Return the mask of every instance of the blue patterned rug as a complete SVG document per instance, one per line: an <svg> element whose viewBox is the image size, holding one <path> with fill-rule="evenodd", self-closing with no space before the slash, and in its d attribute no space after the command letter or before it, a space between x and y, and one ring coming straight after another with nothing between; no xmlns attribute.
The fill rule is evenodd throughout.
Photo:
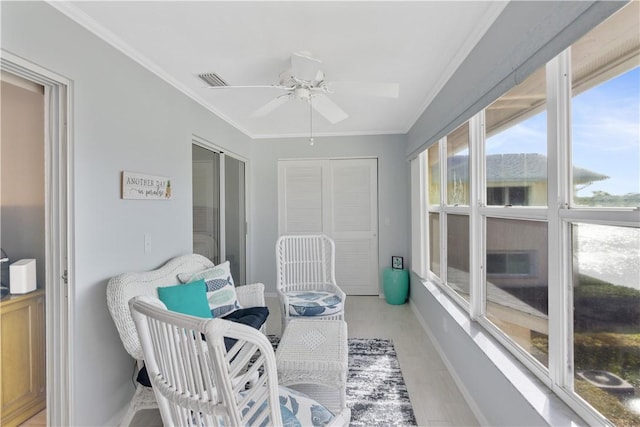
<svg viewBox="0 0 640 427"><path fill-rule="evenodd" d="M349 350L347 385L347 403L351 410L351 427L368 426L417 426L416 421L392 340L375 338L376 339L350 338L348 342ZM276 349L279 339L274 336L268 336Z"/></svg>

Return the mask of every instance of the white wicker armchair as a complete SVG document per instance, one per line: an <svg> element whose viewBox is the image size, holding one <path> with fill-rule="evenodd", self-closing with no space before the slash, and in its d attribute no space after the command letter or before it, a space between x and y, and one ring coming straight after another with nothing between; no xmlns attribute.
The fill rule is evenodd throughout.
<svg viewBox="0 0 640 427"><path fill-rule="evenodd" d="M283 332L291 318L303 316L309 318L324 320L344 320L344 307L346 299L346 295L336 283L335 274L335 243L327 235L283 235L277 240L276 247L277 277L277 291L280 301L280 306L282 317L282 328Z"/></svg>
<svg viewBox="0 0 640 427"><path fill-rule="evenodd" d="M132 314L138 329L146 361L164 425L172 426L247 426L315 425L318 421L328 426L346 426L349 422L350 412L346 407L334 415L314 400L288 389L279 387L274 351L266 336L250 327L221 319L204 319L168 311L162 302L156 298L136 297L130 303ZM225 343L227 338L235 341L229 349ZM249 382L256 382L252 388L246 389L244 385Z"/></svg>
<svg viewBox="0 0 640 427"><path fill-rule="evenodd" d="M173 258L157 269L144 272L136 272L121 274L109 280L107 287L107 305L125 349L138 363L139 368L143 366L144 355L135 324L132 317L129 306L129 300L137 296L147 296L157 298L157 288L161 286L168 286L180 283L177 276L182 273L195 273L215 266L209 259L197 254L188 254ZM138 410L152 408L159 408L151 388L138 385L127 412L120 425L128 426ZM244 307L266 306L264 296L264 285L260 283L236 287L236 292L239 303Z"/></svg>

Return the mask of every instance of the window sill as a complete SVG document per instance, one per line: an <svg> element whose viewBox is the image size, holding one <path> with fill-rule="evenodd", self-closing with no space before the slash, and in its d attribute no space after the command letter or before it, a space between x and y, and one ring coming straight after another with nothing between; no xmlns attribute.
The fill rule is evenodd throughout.
<svg viewBox="0 0 640 427"><path fill-rule="evenodd" d="M550 426L561 425L565 426L587 424L541 381L478 324L470 320L467 313L436 285L413 275L413 283L422 284L427 291L441 306L474 344L493 364L495 368L519 393L527 404ZM489 425L494 424L484 415L485 411L477 403L439 343L430 327L427 323L412 298L410 304L411 308L436 348L442 359L481 425Z"/></svg>

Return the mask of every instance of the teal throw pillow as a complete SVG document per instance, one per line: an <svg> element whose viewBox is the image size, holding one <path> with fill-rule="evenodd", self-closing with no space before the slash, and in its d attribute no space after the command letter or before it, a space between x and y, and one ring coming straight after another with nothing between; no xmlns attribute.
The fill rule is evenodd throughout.
<svg viewBox="0 0 640 427"><path fill-rule="evenodd" d="M207 299L206 290L206 285L204 279L186 284L157 288L159 299L166 305L168 310L199 317L206 318L211 318L212 316Z"/></svg>

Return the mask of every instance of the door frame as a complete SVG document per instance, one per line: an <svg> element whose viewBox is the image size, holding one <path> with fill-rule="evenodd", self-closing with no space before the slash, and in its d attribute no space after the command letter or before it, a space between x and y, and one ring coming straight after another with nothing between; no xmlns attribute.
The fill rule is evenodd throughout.
<svg viewBox="0 0 640 427"><path fill-rule="evenodd" d="M73 168L72 120L73 116L73 88L71 80L19 57L0 48L0 69L44 86L45 118L44 140L45 160L45 209L46 281L45 285L46 357L46 408L48 425L73 425L73 379L74 354L72 350L74 341L73 330L74 273Z"/></svg>

